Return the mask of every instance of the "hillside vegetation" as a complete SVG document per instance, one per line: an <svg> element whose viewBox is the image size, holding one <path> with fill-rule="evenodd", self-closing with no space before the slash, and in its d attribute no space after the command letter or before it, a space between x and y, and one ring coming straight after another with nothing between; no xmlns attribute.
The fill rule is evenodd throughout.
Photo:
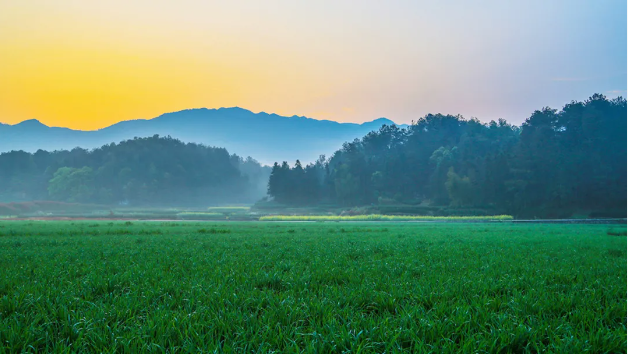
<svg viewBox="0 0 628 354"><path fill-rule="evenodd" d="M41 200L47 199L61 202L158 206L217 205L228 203L251 203L265 195L270 168L261 165L251 157L244 159L234 154L230 155L226 149L184 142L168 137L153 136L149 138L137 138L117 144L112 143L93 150L78 149L49 152L41 150L34 153L16 151L0 154L0 201Z"/></svg>
<svg viewBox="0 0 628 354"><path fill-rule="evenodd" d="M428 212L424 207L445 206L458 209L475 210L477 214L507 214L519 217L568 217L574 215L594 217L626 217L627 109L626 100L622 98L610 100L601 95L594 95L584 102L570 102L559 111L547 107L534 112L520 128L502 120L485 124L475 119L467 120L460 116L442 115L427 115L405 129L394 126L385 126L361 139L346 143L328 159L323 156L316 162L303 166L298 160L292 167L286 162L274 164L269 183L269 193L276 203L291 205L313 205L328 203L350 206L398 205L398 209L410 210L412 205L421 205L415 212Z"/></svg>

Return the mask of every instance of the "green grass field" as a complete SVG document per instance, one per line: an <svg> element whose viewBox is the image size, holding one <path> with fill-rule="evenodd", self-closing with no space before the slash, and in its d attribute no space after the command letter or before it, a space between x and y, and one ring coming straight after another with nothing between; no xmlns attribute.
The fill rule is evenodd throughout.
<svg viewBox="0 0 628 354"><path fill-rule="evenodd" d="M154 222L72 222L0 221L0 353L27 352L113 352L362 353L423 352L446 353L471 352L504 353L626 353L626 227L621 225L551 225L372 223Z"/></svg>

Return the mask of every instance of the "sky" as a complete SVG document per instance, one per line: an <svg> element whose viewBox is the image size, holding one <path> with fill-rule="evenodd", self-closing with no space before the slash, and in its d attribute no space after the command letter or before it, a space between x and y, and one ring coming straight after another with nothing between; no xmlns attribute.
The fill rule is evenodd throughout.
<svg viewBox="0 0 628 354"><path fill-rule="evenodd" d="M458 114L486 122L502 118L519 125L535 110L547 106L558 108L573 100L585 100L594 93L626 97L627 59L626 0L490 1L445 0L441 1L317 0L304 1L118 0L98 1L6 0L0 2L0 122L11 124L34 118L45 124L85 130L99 129L122 120L155 117L163 113L198 107L214 108L238 106L249 110L349 122L365 122L384 116L398 123L409 123L429 113Z"/></svg>

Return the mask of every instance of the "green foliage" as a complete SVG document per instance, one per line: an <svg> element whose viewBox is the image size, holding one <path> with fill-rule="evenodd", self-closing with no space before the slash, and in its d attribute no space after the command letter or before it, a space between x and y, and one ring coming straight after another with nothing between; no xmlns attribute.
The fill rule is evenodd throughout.
<svg viewBox="0 0 628 354"><path fill-rule="evenodd" d="M320 201L323 194L325 194L325 187L321 184L325 174L325 158L323 154L314 164L308 164L304 169L298 159L292 169L285 160L280 166L277 162L273 166L268 183L268 194L273 196L277 202L295 205L316 203Z"/></svg>
<svg viewBox="0 0 628 354"><path fill-rule="evenodd" d="M470 353L623 353L626 348L626 236L607 235L608 225L565 225L360 223L348 224L319 223L131 222L88 222L0 222L0 353L33 352L44 353L79 352L128 353L149 352L370 353ZM615 227L612 233L625 232L625 228Z"/></svg>
<svg viewBox="0 0 628 354"><path fill-rule="evenodd" d="M329 159L318 162L310 168L317 171L318 179L307 179L284 163L279 174L271 174L268 193L281 203L295 205L299 203L311 205L323 201L351 206L372 205L381 201L385 204L410 204L418 202L435 206L449 206L468 209L489 206L499 212L527 218L564 218L575 214L626 217L626 194L626 145L627 115L626 100L622 98L611 100L597 93L584 102L570 102L560 111L548 108L533 113L521 127L512 126L502 119L484 124L475 119L466 120L460 116L428 114L406 129L386 126L352 142L348 142ZM302 191L317 191L317 198L301 196Z"/></svg>
<svg viewBox="0 0 628 354"><path fill-rule="evenodd" d="M252 158L244 159L236 155L231 155L225 149L185 143L169 137L164 138L157 136L146 138L137 138L116 144L110 144L90 151L78 148L71 151L39 152L32 154L21 152L0 153L0 199L19 200L45 199L49 197L55 200L69 202L86 202L104 204L167 206L192 206L225 203L250 203L264 196L270 168L262 166Z"/></svg>
<svg viewBox="0 0 628 354"><path fill-rule="evenodd" d="M469 206L474 204L474 193L475 189L471 183L470 179L466 176L462 178L456 174L453 167L450 168L447 174L447 180L445 184L447 190L451 201L451 205L455 207L462 207Z"/></svg>
<svg viewBox="0 0 628 354"><path fill-rule="evenodd" d="M348 166L345 164L338 167L334 181L335 194L337 198L341 204L351 204L356 202L355 196L359 190L359 182L351 173Z"/></svg>
<svg viewBox="0 0 628 354"><path fill-rule="evenodd" d="M94 174L92 168L88 167L76 168L62 167L57 169L49 183L48 189L49 195L52 199L73 202L87 202L92 199L95 192L94 179Z"/></svg>

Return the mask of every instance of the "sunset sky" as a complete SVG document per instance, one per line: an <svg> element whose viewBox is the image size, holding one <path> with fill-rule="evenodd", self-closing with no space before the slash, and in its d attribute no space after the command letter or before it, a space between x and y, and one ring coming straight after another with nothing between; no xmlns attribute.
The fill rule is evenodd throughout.
<svg viewBox="0 0 628 354"><path fill-rule="evenodd" d="M237 106L252 110L348 122L361 122L383 117L405 124L428 113L452 113L487 121L501 117L519 125L533 110L548 106L558 108L572 100L584 100L596 91L611 97L626 96L626 56L627 48L626 1L457 1L200 1L186 0L170 1L78 1L10 0L0 2L0 122L12 124L35 117L47 125L96 130L122 120L156 117L162 113L197 107L215 108Z"/></svg>

